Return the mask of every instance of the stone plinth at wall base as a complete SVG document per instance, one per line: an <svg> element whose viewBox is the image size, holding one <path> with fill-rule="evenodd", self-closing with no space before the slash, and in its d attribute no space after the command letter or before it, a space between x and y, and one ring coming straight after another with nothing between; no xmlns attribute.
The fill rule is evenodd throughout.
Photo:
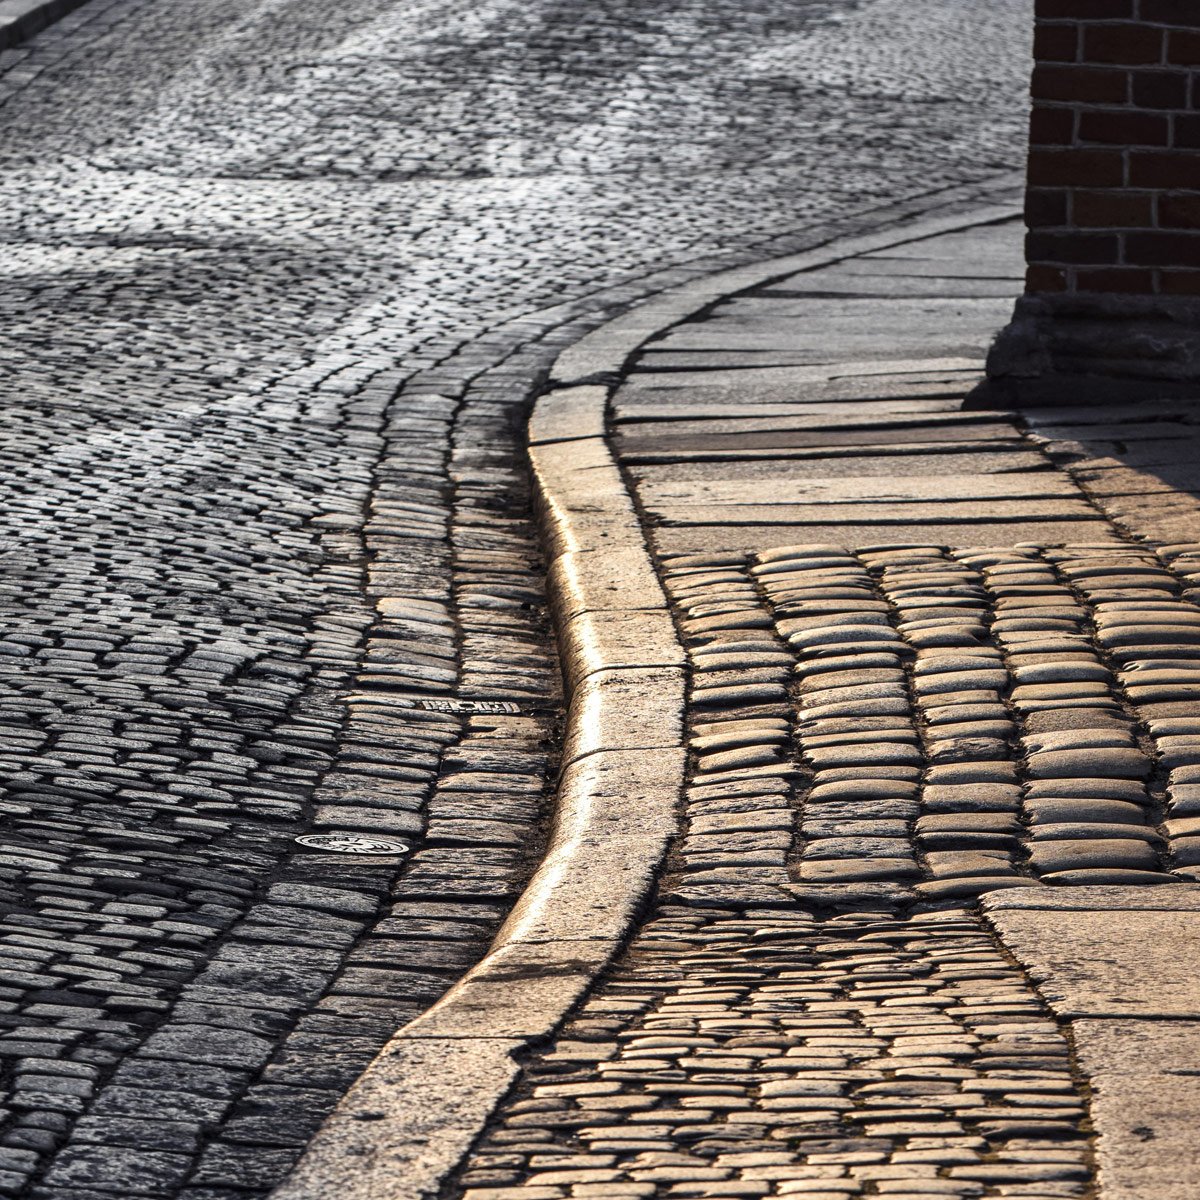
<svg viewBox="0 0 1200 1200"><path fill-rule="evenodd" d="M1018 300L1011 323L999 334L988 357L986 381L969 396L965 406L973 409L1104 403L1141 402L1165 399L1200 399L1200 298L1081 293L1028 295Z"/></svg>
<svg viewBox="0 0 1200 1200"><path fill-rule="evenodd" d="M962 406L965 411L1010 411L1014 409L1152 404L1156 402L1186 400L1200 404L1200 382L1157 381L1130 377L1048 372L1036 378L1019 378L987 379L969 393Z"/></svg>

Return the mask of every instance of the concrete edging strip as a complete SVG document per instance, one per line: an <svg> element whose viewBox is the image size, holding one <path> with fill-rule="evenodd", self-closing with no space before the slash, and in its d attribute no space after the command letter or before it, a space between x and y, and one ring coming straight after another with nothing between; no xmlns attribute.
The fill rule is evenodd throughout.
<svg viewBox="0 0 1200 1200"><path fill-rule="evenodd" d="M568 699L566 742L554 829L547 854L487 956L427 1012L398 1032L345 1096L273 1198L282 1200L431 1200L468 1151L521 1070L516 1055L552 1034L621 948L652 891L674 834L686 760L683 714L686 691L685 660L632 498L608 443L606 421L609 390L594 380L616 381L627 359L646 341L727 295L852 256L1016 216L1012 203L896 223L885 230L838 240L818 249L727 271L663 292L590 333L560 355L529 422L530 456L549 566L548 585Z"/></svg>

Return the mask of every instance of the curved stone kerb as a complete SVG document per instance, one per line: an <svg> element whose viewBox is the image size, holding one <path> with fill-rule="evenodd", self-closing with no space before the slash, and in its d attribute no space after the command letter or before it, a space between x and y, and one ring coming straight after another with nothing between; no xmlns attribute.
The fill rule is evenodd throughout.
<svg viewBox="0 0 1200 1200"><path fill-rule="evenodd" d="M686 757L682 718L685 696L684 657L632 502L603 433L607 392L588 386L548 395L538 402L531 424L530 454L548 557L550 595L568 695L565 762L549 851L488 955L430 1010L397 1034L328 1119L289 1179L273 1194L277 1200L429 1200L468 1148L516 1076L515 1054L554 1030L618 951L649 896L674 835Z"/></svg>

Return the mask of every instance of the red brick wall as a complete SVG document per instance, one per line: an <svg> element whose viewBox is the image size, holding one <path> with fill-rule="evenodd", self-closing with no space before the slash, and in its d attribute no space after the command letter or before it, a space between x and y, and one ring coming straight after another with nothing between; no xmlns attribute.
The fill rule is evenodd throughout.
<svg viewBox="0 0 1200 1200"><path fill-rule="evenodd" d="M1200 295L1200 0L1037 0L1027 212L1028 291Z"/></svg>

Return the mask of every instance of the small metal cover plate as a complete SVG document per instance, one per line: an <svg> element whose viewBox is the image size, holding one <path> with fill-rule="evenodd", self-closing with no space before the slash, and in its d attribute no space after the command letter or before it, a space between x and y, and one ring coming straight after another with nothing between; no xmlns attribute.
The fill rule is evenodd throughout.
<svg viewBox="0 0 1200 1200"><path fill-rule="evenodd" d="M366 855L395 855L408 853L410 849L408 844L398 840L349 832L332 832L328 833L309 834L298 836L296 842L307 847L329 852Z"/></svg>

